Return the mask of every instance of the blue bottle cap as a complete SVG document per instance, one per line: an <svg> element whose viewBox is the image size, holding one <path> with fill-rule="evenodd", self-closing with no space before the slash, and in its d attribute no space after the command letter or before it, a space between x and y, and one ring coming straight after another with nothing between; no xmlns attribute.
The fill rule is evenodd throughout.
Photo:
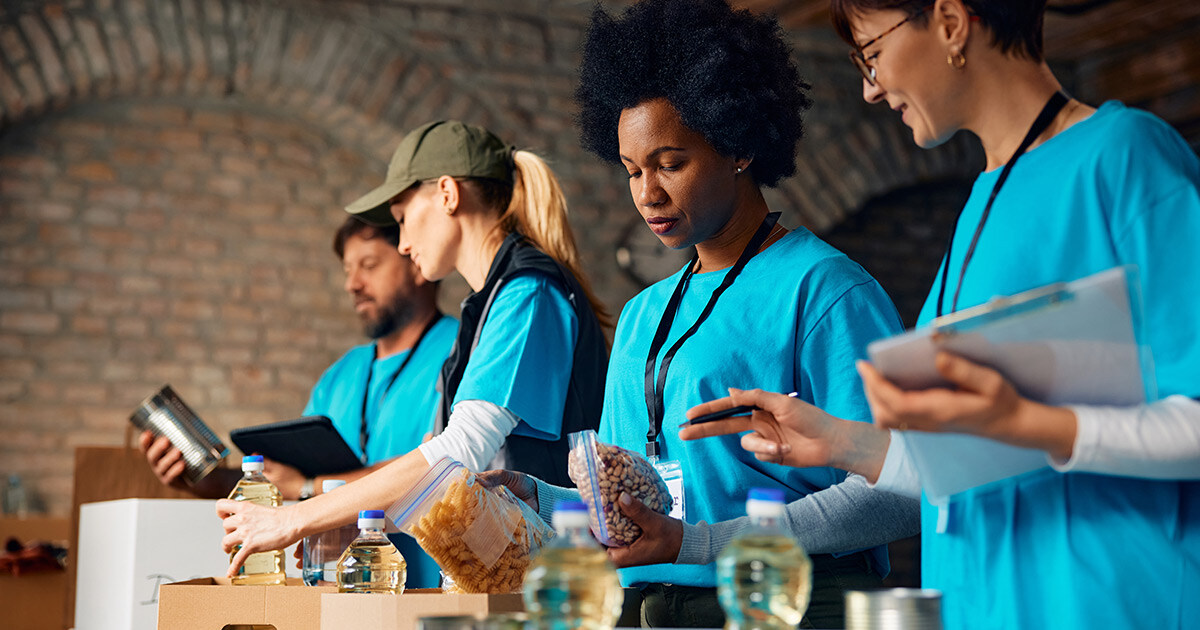
<svg viewBox="0 0 1200 630"><path fill-rule="evenodd" d="M588 508L586 504L580 501L566 500L560 500L555 507L555 512L562 511L579 511L586 512Z"/></svg>
<svg viewBox="0 0 1200 630"><path fill-rule="evenodd" d="M245 463L262 463L264 460L263 456L259 455L249 455L243 457L242 462Z"/></svg>
<svg viewBox="0 0 1200 630"><path fill-rule="evenodd" d="M749 491L748 500L784 503L784 494L782 490L775 488L753 488Z"/></svg>
<svg viewBox="0 0 1200 630"><path fill-rule="evenodd" d="M383 519L386 513L382 510L364 510L359 513L359 519Z"/></svg>

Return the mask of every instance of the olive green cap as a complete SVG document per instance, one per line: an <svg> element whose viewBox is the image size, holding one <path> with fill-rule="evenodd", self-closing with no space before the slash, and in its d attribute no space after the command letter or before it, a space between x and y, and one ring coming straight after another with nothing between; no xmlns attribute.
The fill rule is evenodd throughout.
<svg viewBox="0 0 1200 630"><path fill-rule="evenodd" d="M419 182L444 176L484 178L512 182L512 147L484 128L457 121L448 120L428 123L412 131L402 139L391 160L384 183L347 206L346 211L369 223L377 225L393 225L395 221L390 212L389 203L392 198Z"/></svg>

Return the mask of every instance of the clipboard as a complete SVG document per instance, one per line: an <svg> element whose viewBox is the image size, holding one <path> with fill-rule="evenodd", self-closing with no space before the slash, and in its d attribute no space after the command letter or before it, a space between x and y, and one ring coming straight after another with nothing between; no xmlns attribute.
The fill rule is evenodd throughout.
<svg viewBox="0 0 1200 630"><path fill-rule="evenodd" d="M1140 289L1135 266L1121 266L1067 283L1051 284L936 319L926 326L868 344L868 356L877 369L900 388L908 390L950 386L933 367L935 354L942 349L997 370L1009 380L1022 396L1048 404L1135 405L1158 398L1148 347L1140 343L1136 332L1142 319ZM927 497L937 505L956 493L1047 466L1046 454L1041 450L1022 448L971 435L911 431L897 434L911 457Z"/></svg>
<svg viewBox="0 0 1200 630"><path fill-rule="evenodd" d="M230 433L231 441L245 454L257 453L271 459L294 467L307 477L338 474L363 467L363 463L347 444L327 416L307 416L297 419L255 426L233 429Z"/></svg>

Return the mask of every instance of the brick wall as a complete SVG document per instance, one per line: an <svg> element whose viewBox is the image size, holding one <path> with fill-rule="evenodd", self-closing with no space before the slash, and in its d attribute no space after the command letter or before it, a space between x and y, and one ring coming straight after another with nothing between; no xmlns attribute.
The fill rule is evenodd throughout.
<svg viewBox="0 0 1200 630"><path fill-rule="evenodd" d="M4 470L22 472L53 513L63 513L69 501L73 446L121 443L128 416L142 398L168 382L222 436L232 427L298 416L320 371L360 337L348 299L342 291L340 265L328 245L340 218L335 202L371 185L366 160L304 125L247 107L210 106L142 100L79 106L9 130L0 140L0 335L4 440L0 444Z"/></svg>

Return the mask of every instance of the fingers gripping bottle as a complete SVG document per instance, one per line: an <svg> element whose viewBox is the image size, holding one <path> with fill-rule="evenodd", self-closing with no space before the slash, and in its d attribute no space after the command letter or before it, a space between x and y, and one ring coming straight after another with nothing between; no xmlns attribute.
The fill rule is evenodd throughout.
<svg viewBox="0 0 1200 630"><path fill-rule="evenodd" d="M305 585L331 585L336 583L337 564L342 554L353 540L357 537L359 530L356 525L350 524L305 537L302 542L303 576ZM323 480L322 485L322 493L328 493L346 483L342 480Z"/></svg>
<svg viewBox="0 0 1200 630"><path fill-rule="evenodd" d="M406 560L383 533L384 521L384 510L364 510L359 513L358 524L359 534L341 556L337 564L337 581L339 593L386 593L399 594L403 593L406 577Z"/></svg>
<svg viewBox="0 0 1200 630"><path fill-rule="evenodd" d="M590 535L588 510L583 502L563 501L557 505L552 518L557 537L542 549L531 565L524 580L523 597L531 628L538 630L612 630L621 612L623 593L617 575L604 550Z"/></svg>
<svg viewBox="0 0 1200 630"><path fill-rule="evenodd" d="M732 540L719 556L716 565L718 598L726 617L725 630L792 630L799 624L807 608L811 592L811 560L784 527L784 499L781 489L751 489L746 508L752 526Z"/></svg>
<svg viewBox="0 0 1200 630"><path fill-rule="evenodd" d="M243 475L228 498L237 501L248 501L258 505L270 507L279 507L282 503L281 493L263 474L264 464L262 456L244 456L242 464ZM233 580L234 585L272 585L285 583L284 562L284 554L282 549L251 554L239 569ZM242 546L237 545L229 556L231 560Z"/></svg>

